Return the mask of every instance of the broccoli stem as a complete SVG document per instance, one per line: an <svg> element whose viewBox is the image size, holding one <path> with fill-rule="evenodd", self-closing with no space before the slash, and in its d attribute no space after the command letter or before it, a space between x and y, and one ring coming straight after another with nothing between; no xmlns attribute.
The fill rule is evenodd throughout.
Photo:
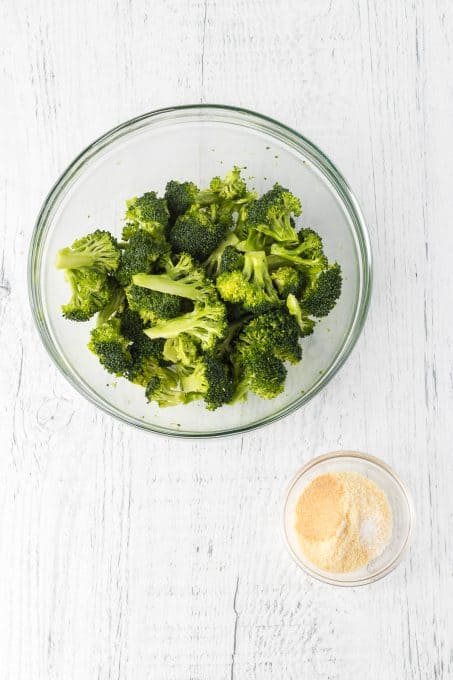
<svg viewBox="0 0 453 680"><path fill-rule="evenodd" d="M175 281L163 274L157 275L138 274L133 276L133 283L138 286L161 293L165 293L182 297L192 300L198 300L200 297L200 291L188 284L179 281Z"/></svg>
<svg viewBox="0 0 453 680"><path fill-rule="evenodd" d="M78 269L82 267L91 267L95 261L95 257L90 254L74 251L70 248L64 248L58 252L56 260L56 268L61 269Z"/></svg>
<svg viewBox="0 0 453 680"><path fill-rule="evenodd" d="M199 328L201 321L190 313L189 314L180 316L173 319L166 320L143 331L150 339L162 338L169 338L178 336L180 333L189 332L189 333L195 329Z"/></svg>

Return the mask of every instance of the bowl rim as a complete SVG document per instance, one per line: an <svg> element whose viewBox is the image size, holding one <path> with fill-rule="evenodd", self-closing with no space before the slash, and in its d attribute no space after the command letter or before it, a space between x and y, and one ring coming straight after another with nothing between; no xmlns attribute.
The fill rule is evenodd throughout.
<svg viewBox="0 0 453 680"><path fill-rule="evenodd" d="M289 553L299 568L309 575L317 580L327 584L342 587L354 587L368 585L381 579L390 573L398 566L407 552L411 542L416 518L414 504L410 493L406 485L393 469L383 461L375 456L358 451L339 450L326 453L311 459L301 468L295 474L290 481L283 496L281 528L284 542ZM363 578L343 581L328 576L326 572L322 572L315 567L312 568L301 560L294 549L288 536L286 519L287 515L286 511L289 497L295 486L304 475L312 469L324 462L343 458L351 458L361 460L376 466L389 475L397 485L407 505L408 511L408 529L404 542L395 557L384 567L375 573Z"/></svg>
<svg viewBox="0 0 453 680"><path fill-rule="evenodd" d="M45 348L54 363L76 391L105 413L140 429L165 436L193 439L215 438L243 434L274 422L290 414L312 399L330 382L350 355L362 331L368 312L372 286L372 257L370 241L364 217L357 200L345 178L319 147L294 129L266 115L241 107L219 104L202 103L172 106L147 112L127 120L112 128L84 148L64 170L50 189L42 204L31 235L28 258L28 296L34 321ZM354 226L355 237L358 243L362 270L362 280L354 316L341 346L328 368L314 385L306 392L274 413L237 427L209 432L195 432L181 431L148 423L127 414L100 399L94 390L71 372L71 368L55 343L42 312L40 287L35 281L35 268L40 271L40 252L48 231L48 219L54 205L82 166L100 151L121 136L152 121L173 114L194 113L198 112L206 116L210 112L214 115L228 114L239 117L239 123L252 128L254 123L259 129L289 145L303 150L337 193Z"/></svg>

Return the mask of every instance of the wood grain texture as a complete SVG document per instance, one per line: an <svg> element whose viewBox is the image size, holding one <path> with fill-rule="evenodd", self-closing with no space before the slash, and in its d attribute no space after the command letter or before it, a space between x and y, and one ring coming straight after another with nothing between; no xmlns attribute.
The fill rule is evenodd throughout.
<svg viewBox="0 0 453 680"><path fill-rule="evenodd" d="M451 451L453 396L451 296L453 285L453 126L453 9L449 0L403 2L362 0L136 0L60 2L53 0L5 0L0 9L0 332L0 680L282 680L447 680L453 676L453 531L453 457ZM149 436L109 419L87 403L59 375L42 348L29 313L26 288L26 256L34 220L47 189L76 153L100 133L131 116L169 104L200 102L235 103L271 115L306 133L337 162L354 187L368 219L375 257L375 287L369 319L353 356L326 390L301 411L264 430L223 441L190 443ZM288 558L279 536L281 496L292 473L312 455L338 448L361 449L382 457L398 471L413 491L418 519L413 547L407 559L391 576L365 589L335 589L309 580Z"/></svg>

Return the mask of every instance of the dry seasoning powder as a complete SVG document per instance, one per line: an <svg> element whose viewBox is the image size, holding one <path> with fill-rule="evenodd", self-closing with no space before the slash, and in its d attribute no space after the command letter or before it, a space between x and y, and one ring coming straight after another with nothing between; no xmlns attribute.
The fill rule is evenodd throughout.
<svg viewBox="0 0 453 680"><path fill-rule="evenodd" d="M386 495L375 483L356 472L325 473L313 479L303 492L297 503L295 528L303 551L308 560L319 568L329 572L350 572L365 566L372 560L381 554L390 541L392 530L392 514Z"/></svg>

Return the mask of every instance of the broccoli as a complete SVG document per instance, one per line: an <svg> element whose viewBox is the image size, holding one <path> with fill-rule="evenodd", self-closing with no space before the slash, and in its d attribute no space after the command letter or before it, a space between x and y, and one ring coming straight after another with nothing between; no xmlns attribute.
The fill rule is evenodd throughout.
<svg viewBox="0 0 453 680"><path fill-rule="evenodd" d="M164 341L163 356L165 360L171 363L186 366L193 364L199 353L197 345L193 337L186 333L181 333L175 337L171 337Z"/></svg>
<svg viewBox="0 0 453 680"><path fill-rule="evenodd" d="M267 250L270 246L271 242L268 236L262 233L251 227L250 227L244 237L237 245L237 249L244 252L249 251L256 251Z"/></svg>
<svg viewBox="0 0 453 680"><path fill-rule="evenodd" d="M132 341L134 341L142 335L145 325L138 312L131 310L128 305L117 315L121 322L120 329L121 333L127 338Z"/></svg>
<svg viewBox="0 0 453 680"><path fill-rule="evenodd" d="M180 366L179 369L181 388L190 400L195 399L204 399L207 410L214 410L231 400L234 390L234 385L229 367L220 360L209 355L204 355L194 361L192 365Z"/></svg>
<svg viewBox="0 0 453 680"><path fill-rule="evenodd" d="M169 239L175 251L180 252L188 253L198 260L202 261L206 259L215 248L217 248L224 239L226 234L225 226L212 220L208 213L197 205L190 207L186 213L178 217L169 234Z"/></svg>
<svg viewBox="0 0 453 680"><path fill-rule="evenodd" d="M126 295L130 309L137 312L145 323L157 323L161 320L170 319L181 314L183 302L182 298L177 296L144 288L144 287L133 284L126 288Z"/></svg>
<svg viewBox="0 0 453 680"><path fill-rule="evenodd" d="M233 355L233 361L236 373L240 372L241 377L236 384L235 390L232 398L229 403L234 404L247 398L247 392L251 391L264 399L271 399L279 395L284 390L284 384L287 372L283 362L271 353L262 353L254 351L247 351L244 353L240 351Z"/></svg>
<svg viewBox="0 0 453 680"><path fill-rule="evenodd" d="M130 348L130 352L132 360L130 368L128 368L126 376L133 383L146 387L150 380L158 371L159 367L165 364L163 354L164 340L161 339L151 340L142 332L133 342Z"/></svg>
<svg viewBox="0 0 453 680"><path fill-rule="evenodd" d="M242 348L247 347L254 353L274 354L278 359L295 364L302 359L302 350L299 343L299 329L297 321L285 309L274 309L251 320L244 328L240 336L239 341Z"/></svg>
<svg viewBox="0 0 453 680"><path fill-rule="evenodd" d="M197 203L202 206L206 206L213 220L227 227L232 225L234 212L238 214L238 222L243 222L245 215L245 209L248 204L256 198L256 193L248 191L245 181L241 177L241 171L239 167L235 166L232 170L227 173L224 180L217 176L212 179L210 184L210 188L199 192L197 199Z"/></svg>
<svg viewBox="0 0 453 680"><path fill-rule="evenodd" d="M316 323L308 314L293 294L289 294L286 302L288 311L295 319L299 327L299 332L302 337L304 337L312 334Z"/></svg>
<svg viewBox="0 0 453 680"><path fill-rule="evenodd" d="M156 266L160 258L168 256L170 247L162 236L155 237L147 231L143 229L137 229L130 237L122 251L120 263L115 275L117 279L122 286L126 286L130 284L133 275L139 273L150 273L154 266Z"/></svg>
<svg viewBox="0 0 453 680"><path fill-rule="evenodd" d="M233 232L229 232L224 240L220 243L218 247L214 249L207 259L205 261L203 265L208 275L214 278L219 274L222 258L226 249L232 248L238 244L239 240Z"/></svg>
<svg viewBox="0 0 453 680"><path fill-rule="evenodd" d="M189 400L185 393L178 388L178 376L174 371L168 368L161 368L156 371L155 375L151 377L146 387L145 394L148 401L156 401L159 407L163 408L173 406L181 405L187 403Z"/></svg>
<svg viewBox="0 0 453 680"><path fill-rule="evenodd" d="M274 187L248 206L247 215L247 225L268 236L273 240L278 242L293 243L298 243L297 235L291 221L291 214L298 216L301 212L301 205L299 199L294 196L289 190L276 183Z"/></svg>
<svg viewBox="0 0 453 680"><path fill-rule="evenodd" d="M91 338L88 347L97 357L106 370L117 376L121 376L126 374L132 363L132 357L129 349L130 341L121 334L121 323L119 319L113 319L92 329L91 334Z"/></svg>
<svg viewBox="0 0 453 680"><path fill-rule="evenodd" d="M224 251L221 257L220 262L219 269L218 273L219 275L225 272L239 271L243 269L244 265L244 258L243 254L239 252L232 246L227 246Z"/></svg>
<svg viewBox="0 0 453 680"><path fill-rule="evenodd" d="M253 313L262 313L273 306L277 306L280 302L270 276L264 251L251 251L245 253L242 271L225 272L219 276L216 282L217 288L223 300L234 303L242 304L245 309Z"/></svg>
<svg viewBox="0 0 453 680"><path fill-rule="evenodd" d="M171 268L167 267L167 272L160 274L140 274L134 275L132 279L134 286L139 286L149 290L173 296L179 296L194 302L202 302L217 299L217 292L213 283L207 279L202 269L195 267L182 272L177 265ZM177 276L180 271L181 275Z"/></svg>
<svg viewBox="0 0 453 680"><path fill-rule="evenodd" d="M198 187L192 182L179 182L175 180L172 180L167 183L164 196L166 200L170 215L171 223L174 224L175 220L181 215L182 215L195 203L197 195L199 191Z"/></svg>
<svg viewBox="0 0 453 680"><path fill-rule="evenodd" d="M217 343L225 334L227 327L225 316L225 306L219 303L202 306L195 306L194 310L166 321L162 321L144 331L149 338L172 338L182 333L186 333L200 343L202 349L206 351L215 348Z"/></svg>
<svg viewBox="0 0 453 680"><path fill-rule="evenodd" d="M222 178L214 176L208 188L200 191L193 182L172 180L167 183L164 198L151 191L127 201L123 239L119 244L108 231L97 230L58 252L57 267L64 269L71 288L71 300L61 308L65 317L84 322L97 313L96 326L91 332L89 347L108 371L144 388L147 399L163 407L187 404L194 400L203 400L208 410L245 399L250 391L265 399L274 398L284 390L287 362L295 364L303 358L300 338L311 334L320 318L329 314L341 294L342 274L339 263L329 264L320 235L307 227L296 232L295 218L301 214L300 200L278 183L260 197L248 189L237 165Z"/></svg>
<svg viewBox="0 0 453 680"><path fill-rule="evenodd" d="M289 294L293 294L297 297L300 297L306 283L306 278L302 272L289 266L282 266L271 272L271 277L280 297L285 300Z"/></svg>
<svg viewBox="0 0 453 680"><path fill-rule="evenodd" d="M296 246L273 243L271 247L271 255L276 256L281 260L286 261L286 264L290 264L294 267L302 269L302 271L319 272L327 266L327 259L323 251L323 245L321 237L314 231L310 229L303 229L298 233L299 242Z"/></svg>
<svg viewBox="0 0 453 680"><path fill-rule="evenodd" d="M115 289L115 285L112 279L91 269L85 268L80 269L67 269L65 272L65 277L71 288L71 297L68 303L61 306L63 316L68 319L75 321L87 321L97 312L103 309L111 300L114 294Z"/></svg>
<svg viewBox="0 0 453 680"><path fill-rule="evenodd" d="M124 290L114 279L111 283L112 288L110 299L104 307L99 311L96 322L97 326L101 325L110 319L110 318L123 310L125 301L125 294Z"/></svg>
<svg viewBox="0 0 453 680"><path fill-rule="evenodd" d="M165 199L157 196L156 192L153 191L144 193L141 197L135 197L125 202L127 209L125 215L126 223L121 237L126 241L139 229L143 229L156 237L161 237L164 235L169 222L170 214Z"/></svg>
<svg viewBox="0 0 453 680"><path fill-rule="evenodd" d="M310 276L309 285L304 293L303 300L303 304L308 313L318 318L327 316L334 307L341 293L342 285L342 276L341 269L338 262L328 266L316 275Z"/></svg>
<svg viewBox="0 0 453 680"><path fill-rule="evenodd" d="M60 250L57 255L56 266L59 269L73 269L89 268L103 274L115 271L118 267L120 259L120 250L115 238L109 232L101 230L97 230L94 232L74 241L71 247L66 247Z"/></svg>

